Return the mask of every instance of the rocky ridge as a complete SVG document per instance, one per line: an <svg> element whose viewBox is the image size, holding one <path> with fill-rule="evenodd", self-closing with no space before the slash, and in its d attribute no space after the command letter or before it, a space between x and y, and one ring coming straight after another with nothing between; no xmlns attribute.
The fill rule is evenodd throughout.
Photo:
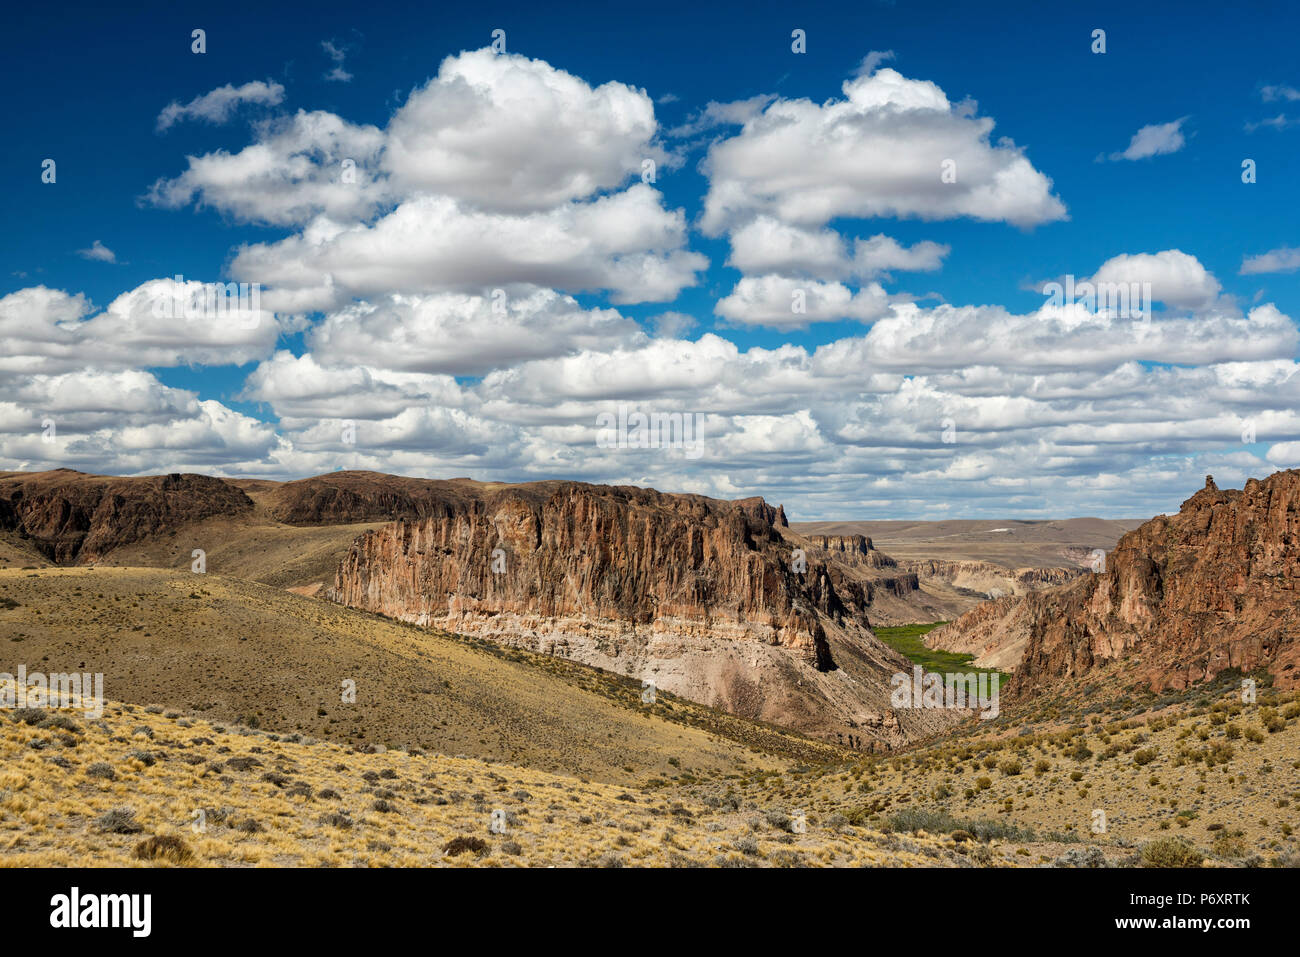
<svg viewBox="0 0 1300 957"><path fill-rule="evenodd" d="M62 564L85 563L99 560L117 548L179 526L218 516L237 516L252 512L253 503L244 492L222 480L198 474L174 474L134 478L98 476L63 469L42 473L0 473L0 530L16 532L50 560Z"/></svg>
<svg viewBox="0 0 1300 957"><path fill-rule="evenodd" d="M927 645L967 651L984 644L986 660L992 645L1024 647L1009 690L1013 694L1038 694L1062 680L1078 679L1103 666L1118 663L1136 680L1156 690L1185 688L1233 668L1246 672L1266 668L1281 688L1296 688L1300 675L1300 471L1290 470L1247 482L1243 490L1220 490L1212 478L1173 515L1160 515L1123 536L1100 570L1060 587L983 605L928 636Z"/></svg>
<svg viewBox="0 0 1300 957"><path fill-rule="evenodd" d="M898 716L888 709L888 678L910 666L871 634L862 587L840 589L835 569L811 554L801 566L784 534L783 512L756 498L731 502L630 487L608 487L564 482L516 486L462 486L420 520L397 522L359 537L342 562L326 597L340 603L397 618L569 658L629 675L709 706L826 735L837 733L893 744L946 723L951 717L919 712Z"/></svg>

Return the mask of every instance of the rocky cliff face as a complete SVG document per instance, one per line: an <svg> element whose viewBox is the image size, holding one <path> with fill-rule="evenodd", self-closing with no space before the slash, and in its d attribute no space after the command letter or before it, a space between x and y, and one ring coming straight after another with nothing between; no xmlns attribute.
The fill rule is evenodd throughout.
<svg viewBox="0 0 1300 957"><path fill-rule="evenodd" d="M975 666L1010 672L1019 667L1033 622L1032 609L1037 606L1020 596L1008 595L983 602L951 622L928 633L923 640L927 647L974 655Z"/></svg>
<svg viewBox="0 0 1300 957"><path fill-rule="evenodd" d="M132 478L95 476L64 469L41 473L0 473L0 529L17 532L51 560L62 565L97 561L118 547L185 524L217 516L234 516L250 512L254 504L242 491L219 479L195 474L177 474Z"/></svg>
<svg viewBox="0 0 1300 957"><path fill-rule="evenodd" d="M843 562L873 568L894 568L899 565L893 558L876 550L870 538L857 534L845 536L834 536L816 535L806 536L806 540L819 552L834 556Z"/></svg>
<svg viewBox="0 0 1300 957"><path fill-rule="evenodd" d="M919 589L919 580L914 572L902 570L895 559L875 549L870 538L861 535L835 536L811 535L800 540L810 558L826 562L833 585L841 595L851 598L855 606L866 612L883 594L904 598Z"/></svg>
<svg viewBox="0 0 1300 957"><path fill-rule="evenodd" d="M962 560L916 559L900 561L899 567L914 573L921 579L940 579L956 587L984 593L996 598L1006 595L1019 595L1068 582L1084 573L1083 568L1045 567L1030 567L1010 568L990 562Z"/></svg>
<svg viewBox="0 0 1300 957"><path fill-rule="evenodd" d="M909 665L870 634L861 592L839 593L829 567L810 555L802 572L782 534L784 514L759 499L728 502L638 488L615 488L564 482L513 486L462 485L451 490L419 520L397 522L359 537L341 564L327 598L385 615L570 658L654 682L656 687L747 716L784 723L826 735L863 730L866 737L893 744L951 719L934 713L888 714L888 678Z"/></svg>
<svg viewBox="0 0 1300 957"><path fill-rule="evenodd" d="M1220 490L1209 477L1204 488L1186 501L1176 515L1157 517L1122 537L1100 573L984 611L983 623L998 622L1009 637L1023 636L1024 654L1009 689L1012 694L1033 693L1064 679L1082 676L1106 662L1121 662L1134 677L1154 689L1180 689L1211 678L1229 668L1267 668L1282 688L1300 685L1300 470L1276 473L1264 481L1251 479L1242 490ZM947 627L977 635L980 619L973 612Z"/></svg>
<svg viewBox="0 0 1300 957"><path fill-rule="evenodd" d="M843 615L843 608L819 567L805 589L780 562L780 537L771 525L774 512L758 499L726 505L699 498L668 496L649 490L563 484L546 499L523 490L484 494L484 498L447 499L424 520L398 523L360 537L338 570L331 597L342 603L424 623L440 617L521 615L554 618L577 613L644 626L668 618L719 629L733 628L765 643L787 648L822 671L833 667L817 610Z"/></svg>

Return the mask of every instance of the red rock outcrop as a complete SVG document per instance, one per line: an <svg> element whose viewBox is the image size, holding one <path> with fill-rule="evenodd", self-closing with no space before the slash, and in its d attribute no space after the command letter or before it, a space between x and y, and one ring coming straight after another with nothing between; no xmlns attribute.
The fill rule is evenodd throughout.
<svg viewBox="0 0 1300 957"><path fill-rule="evenodd" d="M1122 662L1135 678L1155 690L1185 688L1234 667L1246 672L1265 667L1283 689L1300 685L1300 471L1291 470L1247 482L1244 490L1220 490L1208 476L1205 487L1183 503L1178 514L1155 518L1123 536L1106 560L1105 568L1062 587L1036 593L981 613L991 620L1001 618L1009 632L1023 631L1025 653L1008 689L1011 694L1031 694L1110 662ZM974 611L951 625L978 626Z"/></svg>
<svg viewBox="0 0 1300 957"><path fill-rule="evenodd" d="M90 475L66 469L40 473L0 473L0 529L18 532L50 559L61 564L85 563L99 560L114 549L185 524L217 516L234 516L251 512L254 503L241 490L219 479L191 473L129 478Z"/></svg>
<svg viewBox="0 0 1300 957"><path fill-rule="evenodd" d="M868 736L894 745L953 716L918 712L898 717L888 714L888 678L909 664L870 633L861 592L839 593L832 568L810 555L802 565L781 533L783 514L760 499L726 502L693 495L669 495L650 489L555 482L513 486L464 484L443 490L443 500L417 521L400 521L360 536L339 567L327 598L372 612L570 658L655 682L657 687L716 707L829 735L845 728L866 729Z"/></svg>
<svg viewBox="0 0 1300 957"><path fill-rule="evenodd" d="M518 486L448 497L423 520L399 522L359 537L340 567L328 596L344 604L421 622L447 616L515 614L551 618L577 613L645 625L664 618L741 629L755 639L789 648L823 671L833 666L816 609L833 616L844 612L820 565L809 569L807 587L799 582L772 524L776 513L759 498L726 504L695 496L668 496L652 490L559 483L551 495L544 482L540 487Z"/></svg>

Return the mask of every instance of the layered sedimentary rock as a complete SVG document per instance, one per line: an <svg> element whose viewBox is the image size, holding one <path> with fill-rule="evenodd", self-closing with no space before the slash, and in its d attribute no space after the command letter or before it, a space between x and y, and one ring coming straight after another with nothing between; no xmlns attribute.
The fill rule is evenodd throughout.
<svg viewBox="0 0 1300 957"><path fill-rule="evenodd" d="M98 476L62 469L43 473L0 473L0 529L18 532L48 558L60 564L95 562L119 547L194 522L218 516L236 516L250 513L254 505L244 492L220 479L194 474L175 474L134 478Z"/></svg>
<svg viewBox="0 0 1300 957"><path fill-rule="evenodd" d="M1120 661L1133 677L1154 689L1181 689L1230 669L1267 669L1282 688L1300 685L1300 472L1292 470L1248 482L1243 490L1220 490L1208 476L1205 487L1183 503L1178 514L1157 517L1123 536L1101 571L1064 586L973 612L947 627L942 647L956 647L962 632L975 637L982 626L1003 627L1007 638L1024 642L1024 653L1009 690L1014 694L1036 693L1064 679L1082 677L1101 665Z"/></svg>
<svg viewBox="0 0 1300 957"><path fill-rule="evenodd" d="M823 551L836 553L847 560L856 561L865 561L877 566L887 564L893 566L894 560L876 551L870 538L855 534L840 536L814 535L805 536L807 542L814 547Z"/></svg>
<svg viewBox="0 0 1300 957"><path fill-rule="evenodd" d="M923 640L927 647L974 655L974 665L1009 672L1017 668L1022 658L1031 627L1033 603L1024 601L1022 596L1009 595L983 602L951 622L928 633Z"/></svg>
<svg viewBox="0 0 1300 957"><path fill-rule="evenodd" d="M746 716L789 724L826 735L861 728L867 737L894 743L945 723L952 717L919 712L898 716L888 714L888 678L909 664L870 633L861 590L840 594L831 568L811 555L801 563L783 534L784 514L758 498L729 502L638 488L616 488L565 482L510 486L459 485L418 521L400 521L359 537L340 566L327 597L345 605L573 659L656 683L656 687Z"/></svg>
<svg viewBox="0 0 1300 957"><path fill-rule="evenodd" d="M863 535L831 536L819 535L805 536L805 540L811 545L816 552L832 556L845 563L873 568L898 568L898 562L891 557L875 549L871 539L864 536Z"/></svg>
<svg viewBox="0 0 1300 957"><path fill-rule="evenodd" d="M1027 567L1011 568L985 561L925 559L900 560L899 567L914 573L921 579L940 579L958 588L981 592L996 598L1006 595L1019 595L1068 582L1084 573L1084 568L1052 567Z"/></svg>
<svg viewBox="0 0 1300 957"><path fill-rule="evenodd" d="M860 535L835 536L813 535L803 537L801 541L810 557L826 562L833 584L842 595L850 596L857 606L866 610L883 594L904 597L916 591L919 586L918 576L912 571L902 570L895 559L875 549L870 538Z"/></svg>

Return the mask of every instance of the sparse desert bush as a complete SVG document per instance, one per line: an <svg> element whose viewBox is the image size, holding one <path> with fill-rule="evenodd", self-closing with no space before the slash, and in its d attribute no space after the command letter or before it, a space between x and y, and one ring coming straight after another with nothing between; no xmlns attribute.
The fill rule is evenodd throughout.
<svg viewBox="0 0 1300 957"><path fill-rule="evenodd" d="M1035 840L1035 830L1031 827L1017 825L1007 821L991 820L978 820L965 823L965 829L969 831L980 841L1001 840L1026 842Z"/></svg>
<svg viewBox="0 0 1300 957"><path fill-rule="evenodd" d="M101 831L106 833L127 834L139 833L143 828L135 821L135 812L127 807L118 807L104 813L96 821L96 827Z"/></svg>
<svg viewBox="0 0 1300 957"><path fill-rule="evenodd" d="M1106 866L1106 857L1099 847L1091 846L1071 848L1052 862L1052 867L1063 868L1098 868Z"/></svg>
<svg viewBox="0 0 1300 957"><path fill-rule="evenodd" d="M110 781L116 779L116 773L112 765L107 762L100 761L89 764L85 769L86 777L106 779Z"/></svg>
<svg viewBox="0 0 1300 957"><path fill-rule="evenodd" d="M765 813L765 819L768 825L779 830L789 831L791 827L791 819L789 815L783 811L778 809L768 809Z"/></svg>
<svg viewBox="0 0 1300 957"><path fill-rule="evenodd" d="M745 835L736 840L735 845L736 849L748 856L758 856L760 853L760 848L756 839L750 835Z"/></svg>
<svg viewBox="0 0 1300 957"><path fill-rule="evenodd" d="M1157 749L1153 747L1138 750L1134 753L1133 758L1134 764L1140 767L1151 763L1157 757Z"/></svg>
<svg viewBox="0 0 1300 957"><path fill-rule="evenodd" d="M903 810L891 815L886 825L888 830L894 832L909 832L948 833L955 836L959 832L984 842L995 839L1018 841L1030 841L1035 836L1032 828L1022 827L1009 822L989 820L963 821L955 818L944 810L918 807Z"/></svg>
<svg viewBox="0 0 1300 957"><path fill-rule="evenodd" d="M175 835L156 835L137 844L133 851L133 857L140 860L161 861L177 865L186 863L193 858L193 853L184 840Z"/></svg>
<svg viewBox="0 0 1300 957"><path fill-rule="evenodd" d="M1187 841L1173 837L1165 837L1154 840L1143 845L1140 852L1142 866L1150 868L1169 868L1200 867L1203 860L1203 854Z"/></svg>
<svg viewBox="0 0 1300 957"><path fill-rule="evenodd" d="M490 850L484 839L473 836L462 835L448 841L443 847L443 852L448 856L457 856L466 852L472 852L476 854L482 854Z"/></svg>
<svg viewBox="0 0 1300 957"><path fill-rule="evenodd" d="M970 857L979 864L983 865L992 864L994 857L992 850L984 844L975 844L970 853Z"/></svg>
<svg viewBox="0 0 1300 957"><path fill-rule="evenodd" d="M70 716L50 711L38 724L42 729L57 730L63 730L74 733L81 733L81 726Z"/></svg>
<svg viewBox="0 0 1300 957"><path fill-rule="evenodd" d="M1216 857L1234 859L1245 857L1247 853L1247 846L1241 831L1226 831L1218 835L1211 846L1211 851Z"/></svg>

